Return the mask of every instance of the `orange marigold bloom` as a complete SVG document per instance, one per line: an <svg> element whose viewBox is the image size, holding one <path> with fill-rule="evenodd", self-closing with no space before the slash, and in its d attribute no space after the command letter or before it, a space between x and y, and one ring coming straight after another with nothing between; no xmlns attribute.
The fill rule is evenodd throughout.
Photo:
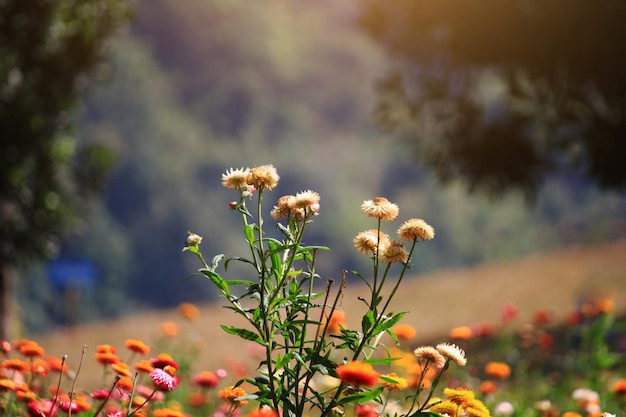
<svg viewBox="0 0 626 417"><path fill-rule="evenodd" d="M66 373L69 371L69 367L64 363L64 359L58 357L52 356L46 358L51 370L58 372L61 372Z"/></svg>
<svg viewBox="0 0 626 417"><path fill-rule="evenodd" d="M4 378L3 378L1 379L0 380L0 392L7 391L14 391L16 388L15 382L12 380Z"/></svg>
<svg viewBox="0 0 626 417"><path fill-rule="evenodd" d="M494 378L503 379L507 379L511 373L511 369L509 365L503 362L488 362L485 367L485 373L489 376Z"/></svg>
<svg viewBox="0 0 626 417"><path fill-rule="evenodd" d="M338 376L344 384L348 384L358 386L373 386L378 382L380 374L374 370L371 364L358 361L352 361L348 363L337 367L336 372Z"/></svg>
<svg viewBox="0 0 626 417"><path fill-rule="evenodd" d="M121 362L121 360L115 353L109 352L96 352L95 355L96 360L100 363L104 365L117 363Z"/></svg>
<svg viewBox="0 0 626 417"><path fill-rule="evenodd" d="M491 380L487 380L482 382L479 386L478 390L481 394L486 395L494 393L497 389L497 384Z"/></svg>
<svg viewBox="0 0 626 417"><path fill-rule="evenodd" d="M133 381L131 378L127 377L121 377L118 382L116 386L121 389L129 392L132 390L133 386Z"/></svg>
<svg viewBox="0 0 626 417"><path fill-rule="evenodd" d="M582 417L581 413L570 411L567 412L563 413L561 417Z"/></svg>
<svg viewBox="0 0 626 417"><path fill-rule="evenodd" d="M182 317L189 321L193 321L199 317L199 311L195 304L187 302L183 302L185 303L181 303L178 307L178 310Z"/></svg>
<svg viewBox="0 0 626 417"><path fill-rule="evenodd" d="M165 336L170 337L176 337L179 333L179 326L175 323L171 321L166 321L162 323L161 324L161 331Z"/></svg>
<svg viewBox="0 0 626 417"><path fill-rule="evenodd" d="M626 379L616 381L613 385L612 388L613 393L617 394L624 395L626 394Z"/></svg>
<svg viewBox="0 0 626 417"><path fill-rule="evenodd" d="M165 407L167 408L157 409L156 409L152 411L152 416L155 417L185 417L185 415L178 407L172 408Z"/></svg>
<svg viewBox="0 0 626 417"><path fill-rule="evenodd" d="M365 200L361 206L361 209L363 213L370 217L377 218L382 220L389 221L393 220L397 217L399 213L399 209L397 205L388 201L388 199L381 197L377 197L372 200Z"/></svg>
<svg viewBox="0 0 626 417"><path fill-rule="evenodd" d="M111 365L111 367L115 373L121 376L131 377L133 375L131 374L129 365L123 362L118 362L120 363L115 363Z"/></svg>
<svg viewBox="0 0 626 417"><path fill-rule="evenodd" d="M97 353L111 353L115 354L116 352L116 348L108 344L100 344L102 345L97 345L96 350Z"/></svg>
<svg viewBox="0 0 626 417"><path fill-rule="evenodd" d="M150 373L154 368L151 364L149 360L142 360L134 364L135 369L139 372Z"/></svg>
<svg viewBox="0 0 626 417"><path fill-rule="evenodd" d="M36 357L43 356L45 352L43 347L40 346L37 342L33 341L29 341L19 346L19 350L21 354L27 357Z"/></svg>
<svg viewBox="0 0 626 417"><path fill-rule="evenodd" d="M340 334L341 330L341 327L346 327L346 323L345 321L346 315L344 311L340 310L333 310L328 321L327 327L329 334Z"/></svg>
<svg viewBox="0 0 626 417"><path fill-rule="evenodd" d="M197 391L190 393L187 397L187 404L192 407L197 408L202 407L206 405L210 402L210 398L207 391L199 390L201 391Z"/></svg>
<svg viewBox="0 0 626 417"><path fill-rule="evenodd" d="M3 361L2 363L2 367L6 369L22 372L28 372L30 368L28 362L18 358L11 358L13 359L8 359Z"/></svg>
<svg viewBox="0 0 626 417"><path fill-rule="evenodd" d="M248 415L248 417L278 417L278 413L273 409L268 406L263 406L261 407L251 411Z"/></svg>
<svg viewBox="0 0 626 417"><path fill-rule="evenodd" d="M41 375L42 376L46 376L49 370L50 370L50 366L48 362L45 360L41 358L36 358L38 359L33 360L31 368L33 374Z"/></svg>
<svg viewBox="0 0 626 417"><path fill-rule="evenodd" d="M402 323L395 325L392 329L396 336L400 340L407 341L413 339L417 333L415 327L409 324Z"/></svg>
<svg viewBox="0 0 626 417"><path fill-rule="evenodd" d="M220 398L228 402L233 406L237 407L246 405L249 402L245 400L237 400L238 398L243 397L247 395L246 391L239 387L232 386L228 386L219 392Z"/></svg>
<svg viewBox="0 0 626 417"><path fill-rule="evenodd" d="M450 332L450 336L452 339L459 340L468 340L472 338L473 334L472 330L470 327L466 326L457 326L459 327L454 327Z"/></svg>
<svg viewBox="0 0 626 417"><path fill-rule="evenodd" d="M127 339L125 342L125 346L130 350L137 353L142 354L146 354L150 352L150 347L143 342L142 340L136 339Z"/></svg>

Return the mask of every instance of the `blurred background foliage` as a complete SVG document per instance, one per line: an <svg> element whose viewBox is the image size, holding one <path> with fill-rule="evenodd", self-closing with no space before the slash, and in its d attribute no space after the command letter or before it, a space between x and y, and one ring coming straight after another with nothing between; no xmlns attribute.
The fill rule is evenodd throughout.
<svg viewBox="0 0 626 417"><path fill-rule="evenodd" d="M590 245L622 238L626 229L626 195L620 190L608 191L576 172L554 172L539 178L531 205L527 195L499 187L500 194L471 192L463 175L447 175L445 188L436 169L412 153L413 146L398 138L398 129L380 130L381 100L388 96L379 87L398 76L398 60L387 54L386 44L366 30L370 13L357 1L322 0L315 2L280 0L257 2L206 0L153 0L133 2L133 19L110 43L110 58L98 69L105 82L91 85L79 104L76 136L80 143L111 150L116 157L100 199L90 202L90 210L56 250L56 258L91 259L99 269L97 284L80 289L80 321L119 316L142 309L171 307L183 301L203 302L215 299L210 286L199 278L186 279L197 266L180 252L189 229L203 236L204 254L245 255L237 214L227 207L236 196L221 186L220 175L228 168L273 163L277 168L282 181L267 201L268 211L273 203L270 199L312 188L323 196L321 213L310 230L309 243L331 246L331 251L320 256L319 272L326 278L339 278L342 268L358 269L365 264L352 247L352 236L372 226L359 213L360 202L382 194L400 205L400 221L410 217L423 217L438 230L436 240L419 248L414 264L416 273L508 259L573 244ZM67 319L61 291L49 282L46 264L33 262L21 267L17 290L19 310L24 329L40 332ZM393 224L388 231L392 234L400 223ZM411 120L410 131L418 125ZM455 74L466 70L454 67Z"/></svg>

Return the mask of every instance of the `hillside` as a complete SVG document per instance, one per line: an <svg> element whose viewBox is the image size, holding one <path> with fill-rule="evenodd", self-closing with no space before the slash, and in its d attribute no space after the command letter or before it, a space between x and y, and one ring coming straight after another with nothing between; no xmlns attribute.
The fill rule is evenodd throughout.
<svg viewBox="0 0 626 417"><path fill-rule="evenodd" d="M548 309L554 313L555 322L562 322L578 301L601 294L613 296L619 311L624 312L626 305L626 240L611 244L589 248L575 247L551 253L532 256L512 262L482 265L472 268L437 272L406 281L402 291L397 294L395 311L409 311L404 321L412 324L419 330L414 344L446 339L450 327L499 320L501 307L506 303L515 302L520 308L520 320L528 320L536 309ZM68 355L68 364L77 367L83 345L89 346L80 376L81 386L97 385L102 375L93 357L97 344L110 344L119 348L121 357L125 359L123 343L126 338L140 338L153 346L153 355L159 353L158 343L163 343L159 325L168 320L180 325L180 336L169 341L162 347L175 357L191 352L198 353L197 360L190 364L194 371L221 367L234 358L250 357L250 346L243 344L234 336L225 335L219 327L220 323L235 324L231 312L216 305L200 306L200 318L192 322L185 321L175 310L146 312L117 321L103 322L53 332L35 338L45 347L48 354ZM357 317L350 317L350 312L362 309L356 297L362 290L360 285L350 284L341 307L347 312L349 325L354 326L359 322Z"/></svg>

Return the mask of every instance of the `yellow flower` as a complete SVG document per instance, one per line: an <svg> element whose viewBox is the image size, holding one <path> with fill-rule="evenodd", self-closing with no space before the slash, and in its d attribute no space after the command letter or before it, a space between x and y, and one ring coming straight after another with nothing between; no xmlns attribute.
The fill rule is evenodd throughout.
<svg viewBox="0 0 626 417"><path fill-rule="evenodd" d="M389 390L400 390L404 389L408 387L408 381L404 378L398 376L395 372L390 374L382 375L380 377L380 382L383 386Z"/></svg>
<svg viewBox="0 0 626 417"><path fill-rule="evenodd" d="M383 220L390 221L394 219L398 216L399 210L398 206L396 204L389 202L386 198L382 197L377 197L372 200L367 200L361 205L361 209L363 213L370 217L377 218Z"/></svg>
<svg viewBox="0 0 626 417"><path fill-rule="evenodd" d="M429 411L444 415L447 415L451 417L455 417L458 415L458 411L460 411L460 406L457 404L449 400L443 400L439 402L432 405L429 409Z"/></svg>
<svg viewBox="0 0 626 417"><path fill-rule="evenodd" d="M464 406L471 403L471 401L475 400L475 395L473 391L461 388L455 388L457 389L449 388L444 388L444 394L446 398L454 403L459 405Z"/></svg>
<svg viewBox="0 0 626 417"><path fill-rule="evenodd" d="M415 218L405 221L399 229L397 233L400 239L406 241L412 241L417 239L428 240L433 239L435 235L435 232L433 227L427 224L424 220Z"/></svg>
<svg viewBox="0 0 626 417"><path fill-rule="evenodd" d="M241 168L237 169L231 168L224 173L226 174L222 174L222 183L226 188L243 190L242 189L247 189L248 181L249 168Z"/></svg>
<svg viewBox="0 0 626 417"><path fill-rule="evenodd" d="M273 165L269 164L270 165L264 165L257 167L252 168L248 171L247 180L247 184L252 185L256 188L255 189L260 191L266 189L271 190L277 186L280 177L279 177L275 168Z"/></svg>
<svg viewBox="0 0 626 417"><path fill-rule="evenodd" d="M391 240L388 244L384 246L380 256L380 261L384 263L395 263L397 262L402 263L406 263L408 260L408 253L402 243Z"/></svg>

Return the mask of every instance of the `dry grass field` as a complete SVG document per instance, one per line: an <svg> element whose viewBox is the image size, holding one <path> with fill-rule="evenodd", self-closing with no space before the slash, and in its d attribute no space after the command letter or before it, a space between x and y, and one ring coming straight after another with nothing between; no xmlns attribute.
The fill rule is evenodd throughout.
<svg viewBox="0 0 626 417"><path fill-rule="evenodd" d="M507 303L516 303L520 310L520 321L529 320L536 309L548 309L554 313L555 322L563 322L579 301L598 295L611 295L621 313L626 310L626 240L612 244L589 248L571 248L509 262L483 265L465 269L441 271L406 280L397 295L393 311L409 311L403 322L413 324L419 331L414 344L445 340L451 327L499 320L501 307ZM220 323L236 325L240 323L231 311L214 304L199 306L201 316L195 321L185 321L176 310L146 312L115 321L101 322L34 336L50 355L67 355L70 366L77 368L83 347L87 346L85 359L80 372L78 385L84 388L91 388L101 382L102 371L93 357L97 344L108 344L118 347L120 355L124 360L124 339L139 338L153 346L153 355L166 348L173 357L191 351L199 352L197 358L192 364L194 371L209 370L225 366L228 360L246 358L251 355L250 347L235 336L226 335L219 327ZM347 313L349 326L358 327L363 306L356 298L364 290L360 284L352 283L347 287L341 308ZM161 323L167 321L177 322L180 332L179 336L162 345Z"/></svg>

